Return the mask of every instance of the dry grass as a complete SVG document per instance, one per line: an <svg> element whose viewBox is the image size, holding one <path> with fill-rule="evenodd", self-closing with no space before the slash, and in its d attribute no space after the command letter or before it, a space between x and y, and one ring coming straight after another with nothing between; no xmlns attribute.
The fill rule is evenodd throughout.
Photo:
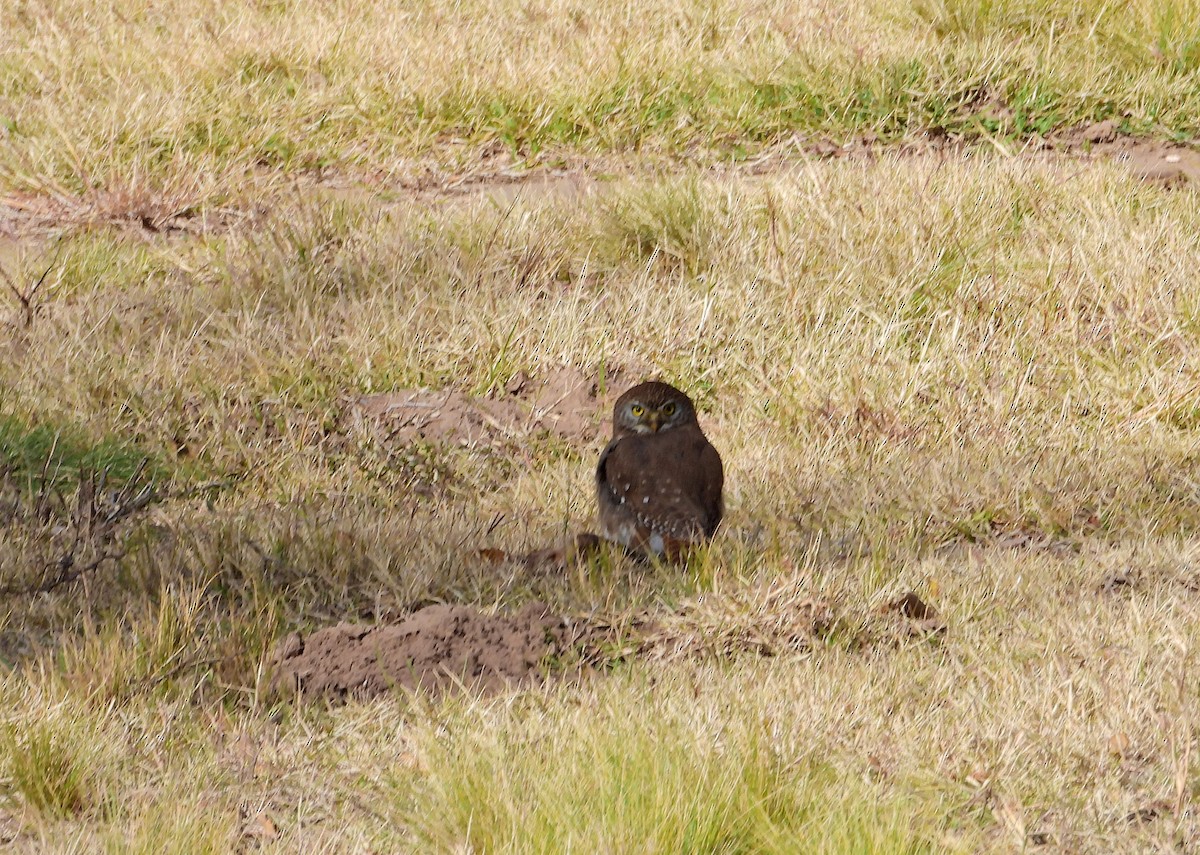
<svg viewBox="0 0 1200 855"><path fill-rule="evenodd" d="M16 3L0 11L0 182L6 189L167 217L182 206L268 207L187 237L99 226L0 248L0 262L16 290L0 322L0 842L29 851L741 851L1191 851L1200 845L1195 764L1200 577L1200 395L1195 192L1135 182L1120 165L990 153L794 163L757 176L705 167L715 158L758 150L792 133L903 137L929 125L996 140L1110 115L1159 133L1194 133L1197 4L997 2L663 6L475 4L417 10L384 4L174 2L165 4ZM480 561L479 546L523 553L592 523L591 466L603 443L511 431L480 445L400 444L353 413L357 396L421 385L481 395L564 364L596 379L661 375L691 391L726 464L728 517L719 539L683 569L600 563L583 572L549 573ZM386 619L432 599L506 608L536 600L621 623L649 614L660 632L640 657L615 649L597 675L491 697L394 697L330 708L275 699L266 689L265 654L282 632L348 619ZM642 177L445 198L283 187L317 165L360 176L414 176L421 167L480 169L497 140L527 163L615 157ZM911 634L887 605L911 590L938 607L946 632ZM151 480L156 500L133 508Z"/></svg>
<svg viewBox="0 0 1200 855"><path fill-rule="evenodd" d="M9 329L4 374L9 446L46 444L20 424L62 425L73 439L54 452L80 459L82 438L106 439L108 460L150 455L167 497L124 529L126 556L44 596L12 600L4 631L9 658L35 662L9 674L5 773L22 840L65 841L82 828L99 840L179 839L198 818L180 813L176 832L154 820L162 791L211 806L217 850L249 834L286 846L315 834L330 848L469 845L483 851L597 846L790 851L811 833L844 851L1009 848L1042 840L1074 852L1192 845L1194 687L1185 679L1197 633L1195 422L1195 209L1190 194L1137 183L1113 165L986 158L884 159L877 163L812 164L757 180L686 177L612 186L588 197L528 196L511 207L482 200L410 210L312 197L262 226L196 242L97 233L67 237L31 324ZM724 537L684 573L616 566L593 578L492 568L472 556L480 544L523 551L590 522L590 466L603 438L581 446L537 436L473 448L396 448L349 417L354 394L420 383L477 390L560 363L674 378L696 394L707 429L728 460L730 513ZM285 626L399 612L428 597L510 606L533 598L612 615L692 603L664 624L672 649L594 682L491 700L377 703L329 712L263 705L261 657ZM37 581L57 524L24 514L16 477L2 561L11 580ZM930 639L877 631L879 609L907 589L934 600L950 629ZM71 736L37 712L49 698L108 735L105 759L77 758ZM807 598L817 598L835 621L824 641L788 645ZM691 780L707 781L699 801L661 798ZM44 268L31 257L18 279ZM52 638L59 654L35 655Z"/></svg>
<svg viewBox="0 0 1200 855"><path fill-rule="evenodd" d="M1200 7L1192 0L1107 3L1096 0L874 0L866 3L681 0L650 5L614 0L590 4L496 0L442 6L356 0L334 3L183 0L129 3L21 0L0 11L0 187L84 200L100 214L156 221L250 198L280 184L277 171L420 179L428 170L578 161L580 157L635 154L637 158L744 158L795 135L894 139L941 131L970 138L1026 138L1079 122L1115 117L1128 129L1189 136L1197 132Z"/></svg>

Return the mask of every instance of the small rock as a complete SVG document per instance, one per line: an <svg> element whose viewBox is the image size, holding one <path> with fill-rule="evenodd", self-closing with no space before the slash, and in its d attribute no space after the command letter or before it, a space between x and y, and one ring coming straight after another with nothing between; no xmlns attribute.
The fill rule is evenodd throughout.
<svg viewBox="0 0 1200 855"><path fill-rule="evenodd" d="M908 592L892 602L891 608L899 612L902 616L918 620L925 620L939 616L935 609L924 602L913 592Z"/></svg>
<svg viewBox="0 0 1200 855"><path fill-rule="evenodd" d="M519 395L527 387L530 377L523 371L518 371L505 385L505 391L510 395Z"/></svg>
<svg viewBox="0 0 1200 855"><path fill-rule="evenodd" d="M1093 143L1103 143L1110 142L1116 139L1119 126L1119 121L1115 119L1108 119L1091 125L1083 131L1082 137L1085 141Z"/></svg>
<svg viewBox="0 0 1200 855"><path fill-rule="evenodd" d="M922 600L915 592L908 592L888 604L887 610L894 611L911 621L910 629L921 636L940 635L946 631L947 626L936 609Z"/></svg>
<svg viewBox="0 0 1200 855"><path fill-rule="evenodd" d="M1135 571L1130 568L1126 567L1107 576L1102 580L1098 587L1101 592L1108 593L1114 593L1121 590L1135 587L1137 582L1137 575Z"/></svg>

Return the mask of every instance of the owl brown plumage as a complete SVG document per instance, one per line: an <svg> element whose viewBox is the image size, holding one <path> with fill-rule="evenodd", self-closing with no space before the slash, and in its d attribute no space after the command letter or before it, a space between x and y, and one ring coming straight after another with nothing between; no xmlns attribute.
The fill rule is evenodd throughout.
<svg viewBox="0 0 1200 855"><path fill-rule="evenodd" d="M685 393L663 382L645 382L626 391L616 402L613 413L613 437L601 456L596 473L600 528L604 537L639 553L671 556L712 536L722 517L723 466L720 456L701 431L692 401Z"/></svg>

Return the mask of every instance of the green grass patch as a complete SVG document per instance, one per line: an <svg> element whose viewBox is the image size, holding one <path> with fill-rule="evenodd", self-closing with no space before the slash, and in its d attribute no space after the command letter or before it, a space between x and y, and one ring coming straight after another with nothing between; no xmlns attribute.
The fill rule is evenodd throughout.
<svg viewBox="0 0 1200 855"><path fill-rule="evenodd" d="M105 473L110 483L118 485L126 482L141 470L143 475L150 478L163 475L162 465L131 444L115 439L93 440L80 428L44 423L35 423L10 415L0 415L0 468L5 469L17 484L35 489L71 487L86 473Z"/></svg>

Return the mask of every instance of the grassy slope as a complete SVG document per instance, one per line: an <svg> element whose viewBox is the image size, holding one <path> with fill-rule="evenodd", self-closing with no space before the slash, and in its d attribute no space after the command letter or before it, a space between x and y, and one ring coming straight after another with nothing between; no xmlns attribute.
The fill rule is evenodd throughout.
<svg viewBox="0 0 1200 855"><path fill-rule="evenodd" d="M701 171L608 186L589 198L524 195L512 210L485 199L417 207L307 193L232 231L179 241L94 230L66 234L29 326L17 310L0 338L0 450L28 475L54 427L65 492L77 465L148 454L171 491L217 482L165 502L129 533L125 557L76 586L0 604L0 655L27 664L0 679L0 831L25 846L67 850L224 851L252 839L279 847L555 851L796 851L796 840L818 841L816 851L1010 850L1044 839L1073 852L1196 846L1194 748L1197 518L1197 211L1192 194L1132 182L1118 166L990 157L939 160L886 156L878 163L812 163L760 178L714 178ZM501 133L476 108L507 96L549 112L615 86L602 45L633 43L620 74L670 82L690 49L699 75L744 82L747 67L775 75L787 31L808 51L825 111L798 126L834 133L909 131L925 114L890 109L856 119L842 108L856 74L884 73L901 53L959 85L976 62L1005 94L1033 67L1063 122L1132 110L1131 120L1191 133L1186 39L1152 40L1197 12L1187 3L1107 7L1033 2L889 7L887 13L659 7L626 24L619 9L579 12L604 38L538 40L539 27L567 26L572 11L459 9L437 58L395 47L428 44L437 16L342 4L326 15L303 4L216 5L204 25L172 6L5 11L5 89L23 134L0 151L11 188L140 186L230 197L273 121L339 164L389 172L415 156L454 162L451 130L481 147ZM433 596L492 605L543 599L568 609L661 610L701 593L717 618L693 616L699 637L772 621L771 589L828 599L851 623L909 588L936 601L951 628L943 641L856 646L844 639L770 660L641 662L584 685L439 704L393 699L331 710L269 705L259 692L261 656L283 627L391 611ZM528 548L590 520L589 468L600 446L534 440L528 450L393 449L346 417L346 396L419 383L480 391L511 374L560 363L663 374L694 392L730 473L727 532L688 573L617 567L605 578L548 577L478 566L474 545ZM609 138L596 129L564 139L570 152L622 152L645 130L643 156L762 143L782 114L721 95L689 125L632 112ZM303 125L311 90L283 98L287 69L232 83L228 56L334 55L323 96L343 105L360 85L365 118ZM10 511L26 489L18 477L0 491L0 583L36 581L57 544L56 521ZM176 144L200 102L218 129L230 115L271 115L225 148ZM476 86L415 122L396 99L456 91L460 74ZM95 122L58 75L76 74L107 121L129 123L125 139ZM17 283L36 280L57 249L5 265ZM716 47L700 43L685 13L710 22ZM164 127L171 157L150 157L154 127ZM660 57L636 33L673 32ZM501 36L522 46L501 63ZM891 97L927 98L919 85Z"/></svg>

